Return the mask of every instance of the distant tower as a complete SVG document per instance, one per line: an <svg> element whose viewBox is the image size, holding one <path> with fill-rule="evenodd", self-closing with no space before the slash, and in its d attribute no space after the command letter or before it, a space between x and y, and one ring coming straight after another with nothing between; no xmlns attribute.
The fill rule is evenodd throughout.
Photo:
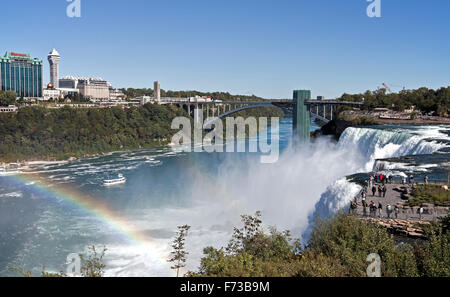
<svg viewBox="0 0 450 297"><path fill-rule="evenodd" d="M58 80L59 74L59 67L60 59L61 59L59 54L54 47L51 52L50 52L48 56L48 60L50 65L50 82L54 87L55 88L59 88L59 78Z"/></svg>
<svg viewBox="0 0 450 297"><path fill-rule="evenodd" d="M158 81L155 81L154 84L154 98L156 101L160 101L161 97L160 84Z"/></svg>

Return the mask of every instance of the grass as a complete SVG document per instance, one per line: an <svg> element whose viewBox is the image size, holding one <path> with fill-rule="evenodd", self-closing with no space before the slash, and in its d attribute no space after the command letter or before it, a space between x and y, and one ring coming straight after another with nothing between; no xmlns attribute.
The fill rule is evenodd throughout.
<svg viewBox="0 0 450 297"><path fill-rule="evenodd" d="M424 203L434 204L436 206L450 206L450 191L442 188L440 185L420 185L412 191L412 198L409 199L408 204L410 206L418 206Z"/></svg>

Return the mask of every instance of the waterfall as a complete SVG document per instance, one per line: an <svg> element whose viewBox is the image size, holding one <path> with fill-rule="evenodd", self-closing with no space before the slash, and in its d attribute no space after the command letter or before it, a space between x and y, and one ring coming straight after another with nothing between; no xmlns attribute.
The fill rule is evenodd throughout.
<svg viewBox="0 0 450 297"><path fill-rule="evenodd" d="M355 147L365 156L367 157L367 161L363 168L366 171L373 171L375 160L380 159L410 155L429 154L433 153L447 146L447 144L437 140L429 139L432 134L428 133L412 134L410 132L402 131L392 131L380 129L364 128L347 128L340 138L338 146L344 148L351 149ZM449 137L440 135L444 139Z"/></svg>
<svg viewBox="0 0 450 297"><path fill-rule="evenodd" d="M448 147L450 138L447 133L443 133L442 130L450 131L450 127L433 126L429 127L397 128L393 130L372 128L347 128L342 135L337 145L337 149L341 149L348 152L349 159L344 160L346 163L354 165L352 158L357 155L364 156L364 160L360 163L357 172L366 172L398 169L399 170L408 168L403 164L399 164L385 161L375 161L378 159L415 155L431 154ZM340 209L346 209L350 202L361 190L360 186L350 182L344 177L334 182L321 194L320 199L316 204L312 215L309 216L309 225L302 236L307 238L310 231L311 223L316 216L323 217L328 217ZM419 171L437 165L430 164L420 166Z"/></svg>

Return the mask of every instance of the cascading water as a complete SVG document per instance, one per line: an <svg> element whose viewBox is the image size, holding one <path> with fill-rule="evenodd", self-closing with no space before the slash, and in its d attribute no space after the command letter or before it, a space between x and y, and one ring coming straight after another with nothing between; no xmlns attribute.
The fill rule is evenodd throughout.
<svg viewBox="0 0 450 297"><path fill-rule="evenodd" d="M239 226L241 214L251 214L258 210L262 211L264 223L291 230L295 236L301 235L307 228L312 212L326 217L345 206L361 188L347 181L346 176L359 172L371 171L376 158L422 153L431 153L447 146L448 134L439 132L443 130L450 131L450 127L372 128L350 128L346 130L337 144L325 137L318 139L313 143L294 149L287 146L292 133L291 120L284 120L280 125L280 146L283 150L278 161L273 164L261 164L259 154L240 153L231 154L221 153L175 153L165 148L114 153L106 156L63 164L49 164L36 168L36 173L48 180L49 185L64 189L67 185L76 188L79 193L87 193L114 210L118 210L123 218L133 227L152 238L152 253L144 246L126 244L117 238L115 233L99 224L93 224L93 218L72 208L62 208L59 201L47 201L40 191L35 191L33 181L22 184L8 183L6 179L0 179L0 240L2 252L0 256L0 275L11 275L7 268L22 266L39 272L43 264L50 270L58 271L63 269L67 254L82 252L87 245L106 245L108 249L106 260L107 276L173 276L167 261L170 250L170 244L177 226L187 224L192 226L186 244L189 254L188 269L197 270L204 246L225 246L233 231L233 226ZM127 178L128 183L117 188L105 189L100 185L106 174L123 173Z"/></svg>
<svg viewBox="0 0 450 297"><path fill-rule="evenodd" d="M376 162L377 159L416 155L422 155L431 154L443 149L449 147L448 142L450 138L446 132L450 131L450 127L446 126L439 126L425 127L421 126L398 128L398 126L392 130L380 128L349 128L344 131L340 138L337 148L347 151L358 151L364 158L359 167L354 173L360 172L385 171L406 169L410 170L413 168L402 165L384 161ZM344 177L329 185L326 190L321 196L315 207L313 215L310 216L310 224L315 216L324 217L328 217L338 210L348 206L350 202L360 191L362 187L350 182ZM415 169L421 171L427 171L427 168L437 167L437 164L424 164ZM309 228L303 235L307 237L310 230ZM401 176L407 176L402 172L396 172ZM355 154L348 154L352 160Z"/></svg>
<svg viewBox="0 0 450 297"><path fill-rule="evenodd" d="M405 131L393 131L369 128L347 128L340 138L338 146L345 148L349 148L355 145L362 155L367 156L367 161L364 167L364 171L372 171L375 160L380 159L410 155L426 154L430 154L439 150L447 146L447 145L436 140L430 140L430 134L419 134L415 135Z"/></svg>

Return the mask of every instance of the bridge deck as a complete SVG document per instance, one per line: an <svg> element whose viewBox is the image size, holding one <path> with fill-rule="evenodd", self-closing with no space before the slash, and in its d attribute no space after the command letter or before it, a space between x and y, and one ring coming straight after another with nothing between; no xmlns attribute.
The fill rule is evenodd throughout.
<svg viewBox="0 0 450 297"><path fill-rule="evenodd" d="M275 100L253 101L235 101L213 102L215 101L207 102L200 102L178 101L162 101L161 104L192 104L213 105L221 104L226 105L264 105L271 104L292 105L296 102L291 99L284 100L283 98L279 100ZM364 103L358 102L354 102L331 100L306 100L304 104L311 105L361 105Z"/></svg>

